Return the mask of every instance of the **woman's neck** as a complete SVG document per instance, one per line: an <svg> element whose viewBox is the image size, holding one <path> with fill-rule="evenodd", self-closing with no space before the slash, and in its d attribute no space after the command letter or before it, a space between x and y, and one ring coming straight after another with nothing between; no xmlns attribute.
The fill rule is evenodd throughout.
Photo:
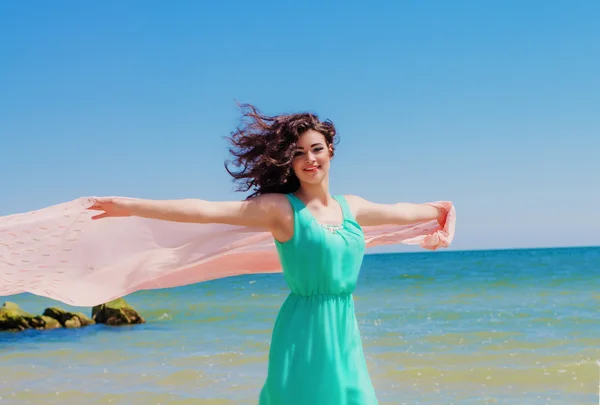
<svg viewBox="0 0 600 405"><path fill-rule="evenodd" d="M326 180L321 183L314 185L309 185L303 184L295 193L296 196L300 198L304 201L308 203L312 201L317 201L323 205L327 205L332 202L333 198L330 194L329 186Z"/></svg>

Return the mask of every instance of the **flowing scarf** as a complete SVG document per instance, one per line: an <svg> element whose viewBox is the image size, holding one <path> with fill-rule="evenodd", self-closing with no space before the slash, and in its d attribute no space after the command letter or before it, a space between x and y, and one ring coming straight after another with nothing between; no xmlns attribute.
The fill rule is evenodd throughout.
<svg viewBox="0 0 600 405"><path fill-rule="evenodd" d="M272 235L263 229L219 224L197 224L170 222L137 217L110 218L94 221L90 218L98 213L87 209L92 203L92 198L79 198L68 202L29 212L0 217L0 297L27 292L75 306L92 306L101 304L137 291L176 287L221 278L246 274L273 273L282 271ZM435 220L405 226L391 225L363 227L366 247L403 243L433 250L449 246L454 236L456 216L452 202L441 201L427 204L443 208L447 214L443 227Z"/></svg>

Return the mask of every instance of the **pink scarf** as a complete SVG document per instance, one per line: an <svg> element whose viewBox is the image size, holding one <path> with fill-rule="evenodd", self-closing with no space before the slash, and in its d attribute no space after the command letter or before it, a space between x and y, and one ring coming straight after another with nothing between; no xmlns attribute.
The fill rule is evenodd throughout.
<svg viewBox="0 0 600 405"><path fill-rule="evenodd" d="M133 217L104 219L93 222L90 217L98 213L87 209L91 204L91 198L80 198L72 201L30 212L0 217L0 297L26 292L50 298L74 306L95 306L136 291L181 286L209 280L244 274L269 273L281 272L281 268L271 233L260 229L218 224L186 224ZM408 226L389 225L364 228L366 247L401 243L415 245L432 250L449 246L454 236L456 215L451 202L435 202L429 204L446 209L447 215L443 228L434 220Z"/></svg>

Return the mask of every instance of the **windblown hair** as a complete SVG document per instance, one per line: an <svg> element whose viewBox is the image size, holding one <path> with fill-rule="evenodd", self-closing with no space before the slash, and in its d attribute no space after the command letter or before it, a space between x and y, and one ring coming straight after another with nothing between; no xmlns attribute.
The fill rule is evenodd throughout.
<svg viewBox="0 0 600 405"><path fill-rule="evenodd" d="M232 145L229 150L234 157L233 161L225 161L225 168L239 185L237 191L254 191L247 198L269 193L290 193L298 190L300 183L292 168L292 164L297 142L301 134L308 130L314 130L324 135L328 147L334 148L334 142L336 131L333 123L329 120L322 121L315 115L308 112L274 116L272 117L261 114L254 105L244 104L240 106L242 110L242 125L227 138ZM232 163L240 170L234 172L227 167Z"/></svg>

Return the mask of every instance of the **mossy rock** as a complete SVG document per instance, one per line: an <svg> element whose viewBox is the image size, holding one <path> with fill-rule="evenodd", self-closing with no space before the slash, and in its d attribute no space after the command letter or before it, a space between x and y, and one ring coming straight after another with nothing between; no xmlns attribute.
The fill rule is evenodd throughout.
<svg viewBox="0 0 600 405"><path fill-rule="evenodd" d="M0 330L7 331L21 331L26 329L30 329L32 320L35 316L23 310L16 304L12 302L5 302L3 306L0 309Z"/></svg>
<svg viewBox="0 0 600 405"><path fill-rule="evenodd" d="M19 308L18 304L8 301L6 301L3 305L2 309L3 308L8 309L20 309L20 306Z"/></svg>
<svg viewBox="0 0 600 405"><path fill-rule="evenodd" d="M109 325L113 326L135 324L142 324L146 322L141 315L122 298L119 298L104 304L92 307L92 318L96 323Z"/></svg>
<svg viewBox="0 0 600 405"><path fill-rule="evenodd" d="M59 321L51 317L50 317L43 315L39 317L43 320L44 324L44 329L57 329L63 327Z"/></svg>
<svg viewBox="0 0 600 405"><path fill-rule="evenodd" d="M5 302L3 306L0 309L0 331L22 331L28 329L54 329L62 327L60 323L54 319L49 317L36 315L31 314L23 310L16 304L12 302Z"/></svg>
<svg viewBox="0 0 600 405"><path fill-rule="evenodd" d="M63 326L67 328L77 328L81 327L95 324L95 322L84 314L80 312L68 312L63 309L56 307L49 307L44 311L43 315L50 317L58 321Z"/></svg>

